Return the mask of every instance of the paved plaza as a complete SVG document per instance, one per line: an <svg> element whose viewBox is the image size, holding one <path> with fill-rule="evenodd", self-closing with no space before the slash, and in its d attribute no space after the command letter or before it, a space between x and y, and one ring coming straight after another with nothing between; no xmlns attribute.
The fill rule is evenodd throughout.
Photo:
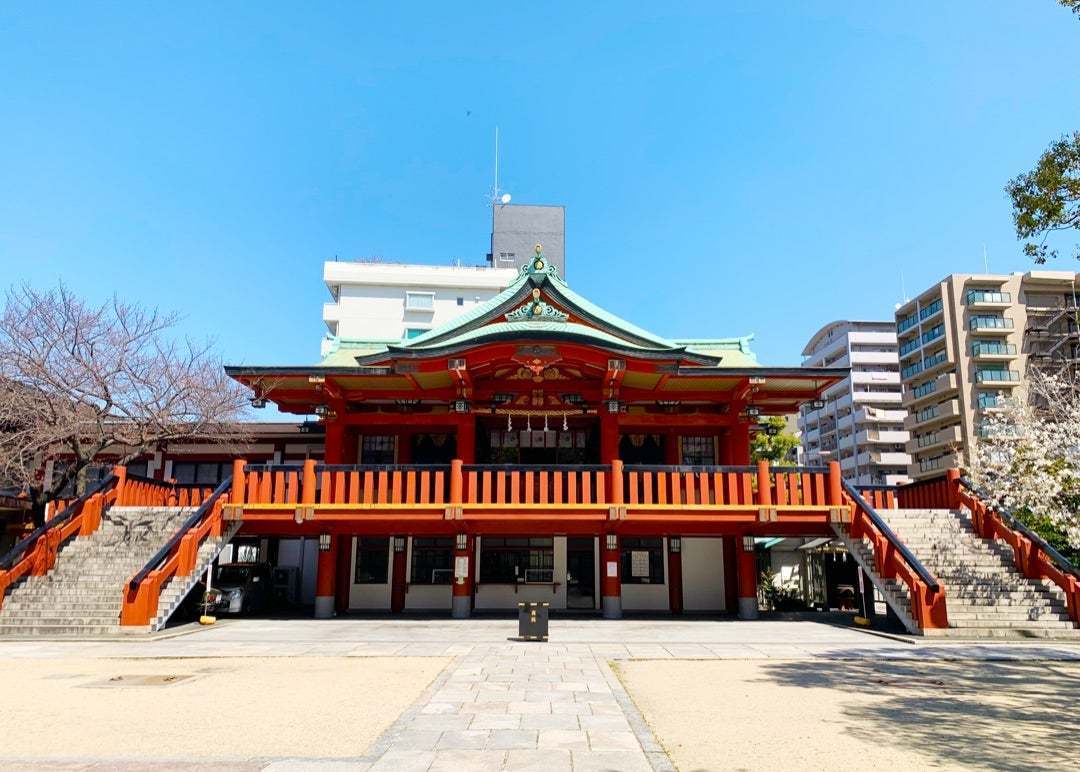
<svg viewBox="0 0 1080 772"><path fill-rule="evenodd" d="M787 735L770 728L770 722L792 723L783 711L789 688L831 699L883 688L871 676L883 667L952 668L953 680L961 670L969 699L978 681L971 673L1010 663L1014 677L991 687L1002 690L1035 677L1043 689L1060 681L1072 690L1080 663L1080 648L1065 644L949 644L886 636L810 621L624 620L554 619L550 643L519 643L514 619L445 620L348 618L336 620L227 620L209 628L185 628L150 640L0 641L0 669L17 675L23 705L10 702L0 713L7 726L20 726L32 714L48 730L0 745L0 766L74 769L160 766L221 769L518 770L617 770L778 768L778 756L768 756L771 766L707 740L724 733L680 720L679 701L691 700L712 725L742 702L763 720L739 725L763 733L750 741L783 754ZM192 729L192 748L173 741L167 754L149 753L134 735L147 725L167 729L181 724ZM181 674L197 672L195 681L156 687L124 683L95 691L104 675ZM86 699L107 700L116 713L140 720L86 727ZM851 768L851 746L838 746L833 756L824 746L814 768ZM684 730L705 732L696 756L687 754ZM64 741L79 731L97 733L94 746ZM881 712L867 715L863 728L887 731ZM799 674L812 679L814 694L794 684ZM823 710L804 698L799 715ZM274 709L259 713L256 703L260 697ZM247 708L230 713L231 700ZM201 731L203 715L213 732ZM914 678L909 670L892 679ZM723 721L737 725L735 712ZM243 715L255 724L249 733Z"/></svg>

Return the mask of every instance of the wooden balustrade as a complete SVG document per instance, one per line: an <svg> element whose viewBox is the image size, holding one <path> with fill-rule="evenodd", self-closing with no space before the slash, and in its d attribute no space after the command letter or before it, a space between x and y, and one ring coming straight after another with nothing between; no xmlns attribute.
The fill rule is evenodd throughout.
<svg viewBox="0 0 1080 772"><path fill-rule="evenodd" d="M121 626L147 626L157 617L160 594L170 580L176 577L190 577L197 565L199 547L209 538L218 538L222 533L225 508L232 483L231 477L209 494L198 508L169 540L128 583L124 588L120 619Z"/></svg>
<svg viewBox="0 0 1080 772"><path fill-rule="evenodd" d="M873 511L876 507L865 499L854 487L847 485L851 518L847 530L854 541L866 539L871 543L876 573L883 579L901 579L908 587L913 620L921 629L948 628L948 621L945 591L941 585L895 535L884 521Z"/></svg>
<svg viewBox="0 0 1080 772"><path fill-rule="evenodd" d="M1039 536L1018 522L1010 524L1000 511L986 501L960 478L959 472L951 470L945 478L949 496L971 512L973 528L981 538L1003 540L1012 548L1015 566L1025 577L1033 579L1047 579L1054 582L1065 594L1067 611L1074 624L1080 625L1080 577L1069 563Z"/></svg>
<svg viewBox="0 0 1080 772"><path fill-rule="evenodd" d="M897 486L872 485L868 486L859 487L858 491L863 498L873 507L878 510L887 509L894 509L898 508Z"/></svg>
<svg viewBox="0 0 1080 772"><path fill-rule="evenodd" d="M463 483L461 503L476 505L538 505L569 506L606 504L609 500L608 481L611 467L605 466L565 466L509 467L494 465L474 465L462 467Z"/></svg>
<svg viewBox="0 0 1080 772"><path fill-rule="evenodd" d="M316 502L320 504L384 504L423 505L448 503L450 465L409 465L378 467L328 466L315 466L317 486Z"/></svg>
<svg viewBox="0 0 1080 772"><path fill-rule="evenodd" d="M400 510L404 517L411 508L424 518L441 506L481 518L484 509L536 511L595 519L598 510L622 518L650 518L666 512L695 513L694 517L706 516L709 510L723 511L726 518L758 518L762 506L767 507L773 521L778 511L785 516L821 517L841 509L839 480L833 481L824 467L732 467L624 466L620 460L610 465L546 466L466 465L456 460L448 466L403 465L383 466L322 465L310 459L301 466L259 465L234 467L231 506L266 517L317 517L320 510L339 518L353 506L357 513Z"/></svg>
<svg viewBox="0 0 1080 772"><path fill-rule="evenodd" d="M9 587L24 576L43 576L54 567L59 550L66 541L76 536L89 536L100 527L103 512L118 501L124 492L126 471L124 467L116 467L111 475L82 496L76 499L61 509L48 521L19 542L0 559L0 606Z"/></svg>

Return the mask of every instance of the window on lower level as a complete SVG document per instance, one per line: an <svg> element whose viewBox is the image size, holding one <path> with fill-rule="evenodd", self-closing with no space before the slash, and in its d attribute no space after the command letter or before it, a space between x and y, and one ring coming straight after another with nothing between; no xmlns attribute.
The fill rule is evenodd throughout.
<svg viewBox="0 0 1080 772"><path fill-rule="evenodd" d="M664 580L663 559L663 538L623 537L620 544L621 562L621 582L625 584L662 584Z"/></svg>
<svg viewBox="0 0 1080 772"><path fill-rule="evenodd" d="M218 485L232 466L228 463L212 462L174 462L172 469L172 477L179 484Z"/></svg>
<svg viewBox="0 0 1080 772"><path fill-rule="evenodd" d="M692 465L697 466L712 465L716 463L715 437L710 436L698 437L689 436L681 438L681 463L685 465Z"/></svg>
<svg viewBox="0 0 1080 772"><path fill-rule="evenodd" d="M430 585L450 584L452 579L454 538L450 537L417 537L412 539L411 570L411 584Z"/></svg>
<svg viewBox="0 0 1080 772"><path fill-rule="evenodd" d="M405 339L411 339L416 338L428 331L427 328L410 327L405 329Z"/></svg>
<svg viewBox="0 0 1080 772"><path fill-rule="evenodd" d="M364 435L361 442L361 450L360 463L365 464L383 465L395 463L396 437L392 435Z"/></svg>
<svg viewBox="0 0 1080 772"><path fill-rule="evenodd" d="M356 560L354 578L354 584L384 584L388 583L390 541L388 537L357 537Z"/></svg>
<svg viewBox="0 0 1080 772"><path fill-rule="evenodd" d="M481 537L481 545L479 566L481 583L549 583L553 581L554 556L552 537L488 537Z"/></svg>

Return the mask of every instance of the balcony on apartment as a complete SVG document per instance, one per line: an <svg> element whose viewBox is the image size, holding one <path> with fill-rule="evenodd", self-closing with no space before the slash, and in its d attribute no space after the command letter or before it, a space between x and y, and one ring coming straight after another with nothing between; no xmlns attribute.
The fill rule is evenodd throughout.
<svg viewBox="0 0 1080 772"><path fill-rule="evenodd" d="M897 354L895 350L891 351L865 351L853 350L846 359L850 358L850 363L852 366L865 365L895 365L897 361ZM847 366L838 362L835 366Z"/></svg>
<svg viewBox="0 0 1080 772"><path fill-rule="evenodd" d="M906 389L903 394L903 404L909 408L935 398L939 399L943 396L957 389L957 376L952 372L943 374L932 380L923 382L912 388Z"/></svg>
<svg viewBox="0 0 1080 772"><path fill-rule="evenodd" d="M962 416L958 400L953 399L945 402L926 406L908 414L904 420L904 427L909 431L913 431L918 427L923 427L946 421L950 419L956 419Z"/></svg>
<svg viewBox="0 0 1080 772"><path fill-rule="evenodd" d="M923 457L935 450L954 447L962 443L961 426L953 425L934 430L927 433L914 436L908 442L906 447L911 455Z"/></svg>
<svg viewBox="0 0 1080 772"><path fill-rule="evenodd" d="M856 440L860 446L864 446L868 444L904 444L909 440L910 436L908 431L897 429L877 430L879 429L870 429L859 432L856 436Z"/></svg>
<svg viewBox="0 0 1080 772"><path fill-rule="evenodd" d="M922 459L912 465L914 472L914 478L919 479L940 475L948 469L964 467L964 463L961 455L956 452L948 452L940 455Z"/></svg>
<svg viewBox="0 0 1080 772"><path fill-rule="evenodd" d="M902 409L892 409L863 406L855 412L854 418L855 422L860 424L867 423L902 423L908 415L907 411Z"/></svg>
<svg viewBox="0 0 1080 772"><path fill-rule="evenodd" d="M894 391L855 391L848 400L849 405L852 400L859 405L872 404L900 405L902 401L902 393L898 390Z"/></svg>
<svg viewBox="0 0 1080 772"><path fill-rule="evenodd" d="M856 463L860 466L866 466L871 464L881 466L906 466L912 461L908 453L899 451L866 451L858 454L856 458Z"/></svg>
<svg viewBox="0 0 1080 772"><path fill-rule="evenodd" d="M899 386L900 382L900 373L897 371L857 371L851 373L851 382L857 386L869 384L870 385L894 385Z"/></svg>
<svg viewBox="0 0 1080 772"><path fill-rule="evenodd" d="M971 289L965 293L965 303L969 308L976 309L1003 309L1009 307L1012 303L1012 298L1010 292Z"/></svg>
<svg viewBox="0 0 1080 772"><path fill-rule="evenodd" d="M1014 323L1012 319L999 315L993 315L979 314L970 316L968 323L968 328L970 331L985 335L1010 335L1014 328Z"/></svg>
<svg viewBox="0 0 1080 772"><path fill-rule="evenodd" d="M976 368L975 375L976 384L983 387L989 386L1000 387L1014 387L1019 385L1020 380L1020 376L1019 372L1015 370L996 368Z"/></svg>
<svg viewBox="0 0 1080 772"><path fill-rule="evenodd" d="M977 361L1006 361L1014 359L1018 356L1018 349L1016 345L1007 343L984 341L972 343L971 348L971 357Z"/></svg>

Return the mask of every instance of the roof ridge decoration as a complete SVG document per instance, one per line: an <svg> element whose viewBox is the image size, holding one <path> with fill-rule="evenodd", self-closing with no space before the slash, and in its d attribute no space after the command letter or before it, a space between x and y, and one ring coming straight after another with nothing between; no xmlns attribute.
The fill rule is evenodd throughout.
<svg viewBox="0 0 1080 772"><path fill-rule="evenodd" d="M559 310L542 300L540 289L534 287L531 294L531 299L511 312L504 314L504 318L509 322L534 321L544 321L567 322L569 318L569 314Z"/></svg>
<svg viewBox="0 0 1080 772"><path fill-rule="evenodd" d="M535 257L530 260L522 266L519 272L520 276L528 276L545 275L563 281L556 266L545 259L542 253L542 243L537 243L534 248L535 253Z"/></svg>

